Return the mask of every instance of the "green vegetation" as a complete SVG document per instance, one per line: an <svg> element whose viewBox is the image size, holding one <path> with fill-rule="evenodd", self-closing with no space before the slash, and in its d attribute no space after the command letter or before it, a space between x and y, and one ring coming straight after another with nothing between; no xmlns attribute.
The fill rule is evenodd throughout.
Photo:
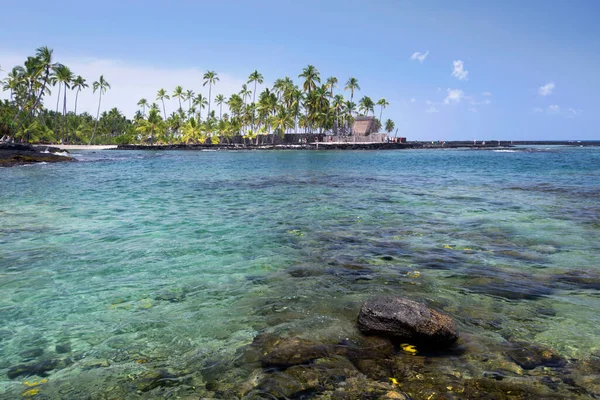
<svg viewBox="0 0 600 400"><path fill-rule="evenodd" d="M335 77L328 77L323 83L319 72L314 65L307 65L298 76L300 80L298 85L289 77L276 79L272 87L257 93L257 85L264 83L264 76L257 70L253 71L239 92L227 98L222 94L216 94L213 99L212 88L218 88L219 78L216 71L207 71L203 76L203 87L208 86L208 98L179 86L174 89L171 97L163 87L157 91L156 102L151 103L143 97L137 104L140 108L132 119L128 119L116 108L101 113L102 99L112 87L103 75L91 85L93 92L99 94L96 117L85 112L77 114L77 105L80 92L90 88L85 79L54 59L52 50L42 46L20 66L15 66L2 82L2 90L10 92L9 99L0 103L0 139L35 143L108 144L139 143L230 143L234 137L241 136L243 143L266 143L269 136L291 133L332 133L348 136L355 117L362 115L375 115L375 107L380 106L379 121L389 103L383 98L375 103L369 96L363 96L356 105L353 101L355 93L361 89L357 79L350 76L343 89L350 92L350 101L346 100L342 93L335 93L339 80ZM58 90L54 111L45 102L52 90ZM179 107L168 115L165 100L177 99ZM388 133L394 129L394 123L388 119L384 127ZM223 113L223 105L227 106L229 112ZM203 118L204 108L207 112Z"/></svg>

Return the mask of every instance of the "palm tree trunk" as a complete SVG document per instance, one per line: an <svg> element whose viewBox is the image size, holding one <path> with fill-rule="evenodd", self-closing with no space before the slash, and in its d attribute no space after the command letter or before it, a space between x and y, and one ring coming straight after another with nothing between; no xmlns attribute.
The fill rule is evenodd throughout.
<svg viewBox="0 0 600 400"><path fill-rule="evenodd" d="M166 111L164 103L164 99L165 98L161 99L163 107L163 112L164 118L166 121Z"/></svg>
<svg viewBox="0 0 600 400"><path fill-rule="evenodd" d="M67 108L66 103L66 82L65 84L65 88L63 96L64 96L63 103L63 142L64 144L67 140L67 117L66 112Z"/></svg>
<svg viewBox="0 0 600 400"><path fill-rule="evenodd" d="M222 120L222 102L220 105L220 118L218 119Z"/></svg>
<svg viewBox="0 0 600 400"><path fill-rule="evenodd" d="M36 101L25 118L21 122L17 127L15 131L15 132L18 131L25 122L31 115L39 103L40 100L45 90L50 71L51 70L47 69L46 74L44 78L44 82L42 87L37 97ZM17 121L20 115L24 109L24 106L15 116L13 120L13 123Z"/></svg>
<svg viewBox="0 0 600 400"><path fill-rule="evenodd" d="M381 107L380 114L380 123L382 123L382 116L383 106L379 106Z"/></svg>
<svg viewBox="0 0 600 400"><path fill-rule="evenodd" d="M77 114L77 109L78 95L80 91L80 89L78 89L76 94L75 107L74 112L76 116Z"/></svg>
<svg viewBox="0 0 600 400"><path fill-rule="evenodd" d="M92 136L89 141L88 145L91 145L97 128L99 118L99 114L101 103L102 92L102 88L100 88L99 103L97 110L97 116Z"/></svg>
<svg viewBox="0 0 600 400"><path fill-rule="evenodd" d="M54 133L56 134L58 131L58 114L59 104L61 92L61 84L59 81L59 90L57 98L56 108L54 122Z"/></svg>
<svg viewBox="0 0 600 400"><path fill-rule="evenodd" d="M209 82L209 94L208 111L208 117L210 117L211 105L211 96L212 84L213 83Z"/></svg>

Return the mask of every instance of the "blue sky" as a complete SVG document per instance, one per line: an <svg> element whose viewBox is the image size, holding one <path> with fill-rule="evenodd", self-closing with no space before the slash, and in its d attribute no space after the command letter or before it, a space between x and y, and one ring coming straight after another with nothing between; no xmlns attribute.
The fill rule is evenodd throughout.
<svg viewBox="0 0 600 400"><path fill-rule="evenodd" d="M96 2L8 2L1 7L5 16L0 33L0 65L5 71L43 44L53 48L58 59L92 82L102 73L113 86L104 100L103 108L115 107L132 116L138 99L144 97L153 100L157 89L163 87L171 92L178 83L186 89L208 92L202 87L201 74L207 69L215 69L222 78L213 93L230 94L237 91L252 70L257 69L265 76L265 85L286 74L299 82L298 75L306 64L316 65L323 78L334 75L343 83L351 76L358 78L362 90L354 96L368 95L375 100L384 97L392 104L384 112L384 119L393 118L400 134L412 140L503 139L600 139L595 116L600 103L600 28L595 21L600 14L600 2L580 0L478 1L252 1L161 1L121 1ZM81 96L81 109L93 111L96 98L91 93ZM174 102L167 107L177 108Z"/></svg>

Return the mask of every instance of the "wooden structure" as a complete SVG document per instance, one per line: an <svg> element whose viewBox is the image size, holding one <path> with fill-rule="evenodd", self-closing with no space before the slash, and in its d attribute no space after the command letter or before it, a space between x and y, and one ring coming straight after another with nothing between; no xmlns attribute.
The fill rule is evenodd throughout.
<svg viewBox="0 0 600 400"><path fill-rule="evenodd" d="M353 135L358 136L368 136L372 134L378 132L378 125L374 116L360 116L355 118L354 123L352 129Z"/></svg>

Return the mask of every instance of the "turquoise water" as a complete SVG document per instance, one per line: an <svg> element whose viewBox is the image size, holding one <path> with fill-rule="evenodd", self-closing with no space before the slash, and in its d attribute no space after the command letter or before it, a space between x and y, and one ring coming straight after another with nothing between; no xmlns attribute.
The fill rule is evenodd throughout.
<svg viewBox="0 0 600 400"><path fill-rule="evenodd" d="M151 397L152 391L141 393L134 379L152 368L169 368L186 376L186 393L225 399L211 391L211 380L242 382L249 377L239 359L244 348L263 332L333 343L358 336L354 323L362 301L377 294L395 294L422 301L453 316L459 327L466 352L450 362L464 377L477 376L491 368L479 356L505 363L505 343L526 342L551 347L574 366L600 355L600 148L545 147L514 151L428 150L363 152L357 151L142 152L112 151L74 153L81 162L0 169L0 398L19 398L29 387L23 384L41 376L6 377L10 367L23 363L60 359L61 365L49 372L37 395L46 398L94 398ZM575 384L592 394L600 385L593 377ZM554 377L569 373L561 370L549 372Z"/></svg>

